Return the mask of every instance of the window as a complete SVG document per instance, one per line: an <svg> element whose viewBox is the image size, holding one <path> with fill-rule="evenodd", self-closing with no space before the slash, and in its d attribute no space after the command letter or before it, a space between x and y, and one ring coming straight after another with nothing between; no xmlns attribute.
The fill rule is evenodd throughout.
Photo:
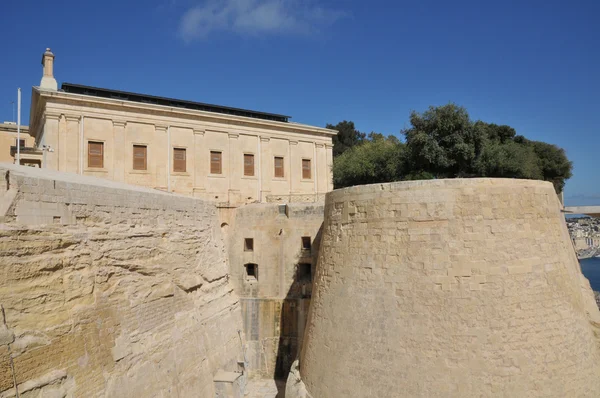
<svg viewBox="0 0 600 398"><path fill-rule="evenodd" d="M252 154L244 154L244 175L247 176L254 176L254 155Z"/></svg>
<svg viewBox="0 0 600 398"><path fill-rule="evenodd" d="M309 236L303 236L301 239L302 245L302 249L305 250L311 250L311 237Z"/></svg>
<svg viewBox="0 0 600 398"><path fill-rule="evenodd" d="M312 267L310 263L301 263L297 265L297 281L310 282L312 281L312 271L311 269Z"/></svg>
<svg viewBox="0 0 600 398"><path fill-rule="evenodd" d="M17 143L17 139L15 139L15 146L17 146L17 144L20 148L24 148L25 146L25 140L23 139L19 139Z"/></svg>
<svg viewBox="0 0 600 398"><path fill-rule="evenodd" d="M88 167L93 168L103 168L103 160L104 150L103 152L104 142L96 142L88 141Z"/></svg>
<svg viewBox="0 0 600 398"><path fill-rule="evenodd" d="M147 146L143 145L133 145L133 170L147 170Z"/></svg>
<svg viewBox="0 0 600 398"><path fill-rule="evenodd" d="M173 171L176 172L186 172L186 149L184 148L174 148L173 151Z"/></svg>
<svg viewBox="0 0 600 398"><path fill-rule="evenodd" d="M249 263L244 265L246 270L246 280L252 281L253 280L257 281L258 277L258 264Z"/></svg>
<svg viewBox="0 0 600 398"><path fill-rule="evenodd" d="M309 159L302 159L302 178L305 179L311 179L311 160Z"/></svg>
<svg viewBox="0 0 600 398"><path fill-rule="evenodd" d="M282 157L275 157L274 160L274 176L279 178L283 178L284 176L284 158Z"/></svg>
<svg viewBox="0 0 600 398"><path fill-rule="evenodd" d="M222 152L212 151L210 153L210 173L213 174L222 174Z"/></svg>
<svg viewBox="0 0 600 398"><path fill-rule="evenodd" d="M244 251L251 252L253 251L253 238L245 238L244 241Z"/></svg>

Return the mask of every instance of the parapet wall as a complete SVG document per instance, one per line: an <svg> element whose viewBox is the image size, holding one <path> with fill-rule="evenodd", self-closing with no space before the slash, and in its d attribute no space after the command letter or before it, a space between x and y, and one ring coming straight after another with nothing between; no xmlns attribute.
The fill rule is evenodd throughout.
<svg viewBox="0 0 600 398"><path fill-rule="evenodd" d="M225 249L215 206L200 200L93 178L10 165L0 165L0 205L4 221L0 226L0 301L3 312L0 321L0 397L22 396L112 396L116 397L161 396L214 396L213 376L220 370L238 371L238 361L243 361L241 307L229 281Z"/></svg>
<svg viewBox="0 0 600 398"><path fill-rule="evenodd" d="M600 397L600 354L597 337L599 315L589 284L581 273L552 184L546 182L502 179L457 179L453 180L421 181L361 186L335 191L327 195L323 235L312 301L300 364L300 374L308 395L314 397L493 397Z"/></svg>

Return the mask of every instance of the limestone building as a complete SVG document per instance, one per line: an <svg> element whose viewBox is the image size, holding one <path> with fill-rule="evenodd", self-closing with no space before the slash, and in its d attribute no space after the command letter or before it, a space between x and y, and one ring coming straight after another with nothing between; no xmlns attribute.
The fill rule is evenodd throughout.
<svg viewBox="0 0 600 398"><path fill-rule="evenodd" d="M43 153L42 167L112 180L195 196L231 206L255 202L312 202L323 199L325 193L332 190L332 137L337 133L333 130L291 122L289 116L132 93L67 83L62 83L60 91L53 72L54 55L48 48L42 57L43 77L39 87L33 87L30 120L30 130L37 148L47 148Z"/></svg>
<svg viewBox="0 0 600 398"><path fill-rule="evenodd" d="M0 123L0 162L11 163L15 163L17 149L17 145L20 145L20 152L21 164L37 167L41 167L42 152L33 146L36 144L34 138L30 136L28 126L21 126L20 130L20 134L17 134L17 124L10 122Z"/></svg>

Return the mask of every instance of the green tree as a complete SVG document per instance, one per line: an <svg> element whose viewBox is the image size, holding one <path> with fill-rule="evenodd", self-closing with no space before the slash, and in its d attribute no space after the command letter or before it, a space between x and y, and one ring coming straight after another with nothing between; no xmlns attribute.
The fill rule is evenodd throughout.
<svg viewBox="0 0 600 398"><path fill-rule="evenodd" d="M370 139L365 140L362 144L351 147L338 157L334 158L333 171L335 188L345 187L355 185L396 181L402 173L405 160L405 145L399 142L397 138L392 136L386 137L377 133L370 133Z"/></svg>
<svg viewBox="0 0 600 398"><path fill-rule="evenodd" d="M474 162L480 155L482 151L486 133L484 128L475 125L470 119L466 109L451 103L440 107L430 107L427 111L420 113L413 111L410 116L411 128L403 131L405 136L409 155L409 168L413 174L429 174L437 178L460 177L466 177L474 175Z"/></svg>
<svg viewBox="0 0 600 398"><path fill-rule="evenodd" d="M531 141L520 135L512 127L471 120L465 108L451 103L440 107L431 107L422 113L412 112L410 116L411 127L403 131L407 143L403 143L395 137L373 132L366 136L355 129L353 123L344 121L335 126L327 125L343 132L334 149L334 184L336 188L353 185L404 180L465 177L498 177L548 180L553 183L557 192L562 191L566 180L572 176L572 164L568 159L564 150L554 145L537 141Z"/></svg>
<svg viewBox="0 0 600 398"><path fill-rule="evenodd" d="M360 144L365 140L365 134L358 131L355 127L354 122L345 120L334 125L328 124L327 123L326 128L339 131L337 135L333 137L333 156L336 157L340 155L350 148Z"/></svg>
<svg viewBox="0 0 600 398"><path fill-rule="evenodd" d="M552 182L554 184L556 192L562 192L566 180L572 176L572 162L569 161L564 150L555 145L538 141L531 141L529 142L537 156L540 169L544 180Z"/></svg>

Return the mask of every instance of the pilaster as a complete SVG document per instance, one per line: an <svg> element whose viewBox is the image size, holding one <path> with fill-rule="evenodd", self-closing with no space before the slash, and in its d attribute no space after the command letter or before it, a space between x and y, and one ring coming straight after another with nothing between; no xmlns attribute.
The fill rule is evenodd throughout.
<svg viewBox="0 0 600 398"><path fill-rule="evenodd" d="M155 169L155 187L162 190L167 190L169 174L172 167L171 153L172 151L167 135L167 126L163 125L155 125L155 132L157 152L154 157L156 159L152 162Z"/></svg>
<svg viewBox="0 0 600 398"><path fill-rule="evenodd" d="M289 164L288 168L289 188L289 195L296 193L295 190L298 183L300 179L301 166L301 162L299 156L298 141L294 140L289 140Z"/></svg>
<svg viewBox="0 0 600 398"><path fill-rule="evenodd" d="M66 132L65 136L59 136L59 163L60 170L77 173L79 170L79 160L82 155L80 152L80 132L79 134L81 115L66 114L64 115L66 122Z"/></svg>
<svg viewBox="0 0 600 398"><path fill-rule="evenodd" d="M208 154L205 143L205 129L193 129L194 139L194 182L193 195L196 197L200 197L204 198L206 192L205 183L208 172L207 169L208 162L206 160Z"/></svg>
<svg viewBox="0 0 600 398"><path fill-rule="evenodd" d="M326 163L327 183L327 187L326 192L333 190L333 144L325 144L326 156Z"/></svg>
<svg viewBox="0 0 600 398"><path fill-rule="evenodd" d="M271 194L271 183L273 176L273 164L272 155L270 145L270 138L262 136L260 138L260 166L261 190L260 194L261 202L267 202L267 196Z"/></svg>
<svg viewBox="0 0 600 398"><path fill-rule="evenodd" d="M240 203L241 199L240 186L241 174L243 159L241 149L239 143L239 134L235 133L228 133L229 155L229 203L232 204Z"/></svg>
<svg viewBox="0 0 600 398"><path fill-rule="evenodd" d="M47 111L44 116L45 123L42 144L47 146L44 152L44 167L54 170L59 170L59 161L58 163L59 155L59 123L61 114Z"/></svg>
<svg viewBox="0 0 600 398"><path fill-rule="evenodd" d="M128 158L127 153L128 148L126 148L126 133L125 131L127 122L124 120L112 120L113 126L113 130L114 154L113 163L114 181L125 182L125 171L132 169L132 164L127 164L126 159ZM131 151L134 149L130 148L128 149Z"/></svg>

